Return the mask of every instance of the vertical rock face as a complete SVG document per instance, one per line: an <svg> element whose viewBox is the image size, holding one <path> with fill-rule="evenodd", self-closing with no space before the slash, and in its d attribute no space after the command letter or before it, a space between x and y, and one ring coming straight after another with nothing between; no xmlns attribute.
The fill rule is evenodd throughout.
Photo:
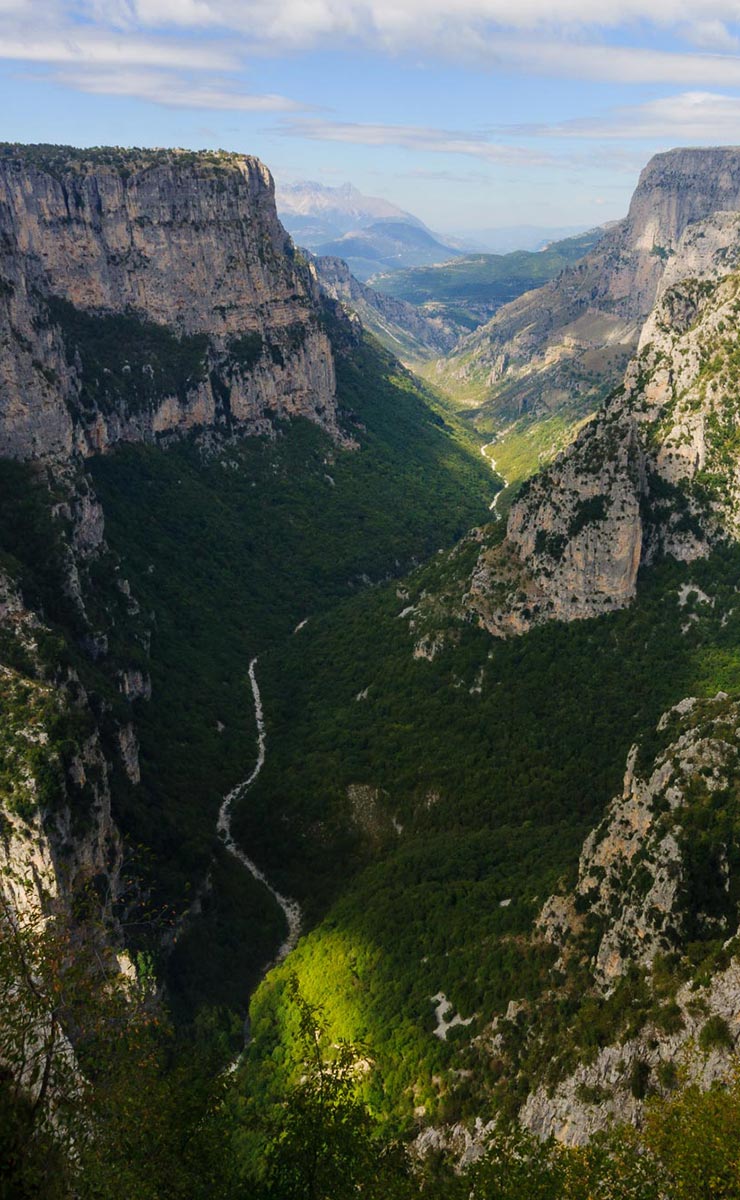
<svg viewBox="0 0 740 1200"><path fill-rule="evenodd" d="M494 634L518 633L540 620L586 618L624 606L634 598L638 568L664 552L686 562L706 554L719 539L740 537L740 470L734 440L738 417L736 335L740 310L740 277L735 271L740 255L740 215L723 213L689 227L679 243L666 285L641 335L638 352L628 368L623 385L565 453L526 485L510 511L505 546L481 552L466 603ZM673 203L667 205L671 221L677 221ZM700 272L699 277L686 278L686 271Z"/></svg>
<svg viewBox="0 0 740 1200"><path fill-rule="evenodd" d="M73 670L49 679L38 646L49 633L37 615L26 607L16 586L4 572L0 572L0 628L6 643L11 642L28 666L24 669L1 665L2 721L0 749L3 765L3 790L0 812L0 892L20 914L71 905L72 897L94 882L99 886L104 919L111 918L110 904L116 898L121 861L121 840L111 814L110 773L85 689ZM61 731L71 728L80 731L74 740Z"/></svg>
<svg viewBox="0 0 740 1200"><path fill-rule="evenodd" d="M579 398L596 397L618 383L630 353L635 349L643 322L653 306L665 272L672 269L683 235L693 224L719 213L740 211L740 148L682 149L656 155L642 172L626 218L613 226L590 253L555 280L503 307L489 323L468 337L444 367L444 377L474 384L491 388L491 404L510 420L519 413L572 405Z"/></svg>
<svg viewBox="0 0 740 1200"><path fill-rule="evenodd" d="M663 276L678 251L683 235L693 223L707 219L718 213L740 211L740 147L710 149L679 149L656 155L642 172L626 219L605 237L583 266L584 279L592 289L592 301L607 302L626 318L645 318L652 308Z"/></svg>
<svg viewBox="0 0 740 1200"><path fill-rule="evenodd" d="M633 745L627 761L622 793L612 800L600 825L589 834L581 851L577 883L571 897L552 896L539 916L539 931L567 957L587 923L598 931L590 964L598 985L607 990L635 965L651 967L658 955L673 952L695 938L736 935L738 916L732 881L738 861L720 815L724 796L737 794L739 762L737 740L739 706L723 692L708 701L687 697L661 717L655 736L660 747L651 762L640 762L639 747ZM708 832L702 843L710 884L697 882L696 840L684 827L694 828L696 814L701 814Z"/></svg>
<svg viewBox="0 0 740 1200"><path fill-rule="evenodd" d="M235 155L124 151L82 152L62 148L5 146L0 157L0 455L59 459L98 452L121 440L153 439L195 426L265 430L271 417L307 416L337 435L332 350L321 326L318 289L311 269L299 262L276 216L271 175L257 159Z"/></svg>
<svg viewBox="0 0 740 1200"><path fill-rule="evenodd" d="M319 256L314 261L322 289L333 299L343 304L357 315L365 327L373 333L393 354L415 358L426 358L452 349L458 339L460 329L437 317L429 317L416 306L375 290L356 279L343 259L332 256Z"/></svg>
<svg viewBox="0 0 740 1200"><path fill-rule="evenodd" d="M571 894L550 897L536 922L538 935L558 948L555 989L577 974L581 991L590 979L593 994L612 998L621 979L640 971L652 1000L641 1025L621 1037L618 1021L608 1042L552 1087L539 1086L528 1097L519 1115L523 1124L542 1137L553 1135L570 1144L582 1144L595 1132L619 1121L640 1121L644 1097L653 1090L672 1087L681 1068L689 1081L705 1088L729 1078L740 1035L740 967L736 956L738 943L737 856L733 827L726 816L738 793L738 704L722 692L709 701L686 698L662 716L657 728L658 752L641 762L637 746L629 753L622 794L613 799L602 822L584 842L575 889ZM702 944L707 948L724 946L693 979L692 965Z"/></svg>

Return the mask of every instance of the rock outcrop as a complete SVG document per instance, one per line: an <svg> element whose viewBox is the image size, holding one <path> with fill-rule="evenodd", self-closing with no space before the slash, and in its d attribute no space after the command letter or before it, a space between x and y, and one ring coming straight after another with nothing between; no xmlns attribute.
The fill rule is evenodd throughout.
<svg viewBox="0 0 740 1200"><path fill-rule="evenodd" d="M441 319L429 317L413 305L380 292L356 279L345 262L340 258L320 255L314 261L322 289L329 296L356 314L364 326L379 339L384 346L397 356L414 361L445 353L452 349L458 340L460 329Z"/></svg>
<svg viewBox="0 0 740 1200"><path fill-rule="evenodd" d="M47 912L55 908L70 909L74 897L95 884L102 918L112 927L113 905L118 896L122 853L121 839L111 814L110 769L87 693L75 671L68 667L64 676L45 667L40 644L50 633L36 614L29 610L12 580L3 572L0 576L0 625L5 645L12 644L20 667L0 666L2 705L2 733L0 737L3 795L0 813L0 891L18 913Z"/></svg>
<svg viewBox="0 0 740 1200"><path fill-rule="evenodd" d="M738 417L736 335L740 302L740 277L732 272L740 255L740 216L720 214L690 227L679 242L666 284L641 336L638 351L626 373L623 386L550 467L526 483L510 512L504 546L481 550L465 604L493 634L519 633L541 620L588 618L626 605L634 598L638 569L664 553L687 562L704 555L720 540L740 535L740 473L733 439ZM685 270L702 271L699 277L685 278Z"/></svg>
<svg viewBox="0 0 740 1200"><path fill-rule="evenodd" d="M622 794L612 801L601 825L590 834L583 846L575 891L548 899L539 916L536 934L557 947L556 977L562 982L589 946L588 968L594 992L608 998L630 973L641 972L654 1001L635 1030L626 1005L627 1024L614 1031L616 1036L553 1087L539 1086L528 1096L519 1118L535 1133L578 1145L611 1123L639 1120L647 1094L672 1088L681 1076L706 1088L730 1076L733 1055L740 1040L740 978L737 885L738 863L732 822L727 818L740 788L740 704L721 693L712 700L685 699L662 717L656 733L657 747L649 760L637 746L630 751ZM695 973L703 943L708 964Z"/></svg>
<svg viewBox="0 0 740 1200"><path fill-rule="evenodd" d="M696 878L697 865L685 824L687 818L705 809L707 817L721 806L721 798L736 794L740 783L740 705L721 692L711 701L686 698L662 716L656 733L659 748L651 761L640 763L640 747L632 746L626 766L622 794L613 799L601 824L586 838L580 857L577 882L571 897L551 897L539 917L538 929L566 957L569 945L580 937L587 919L600 930L591 962L595 978L605 990L635 965L651 967L657 955L671 954L694 939L735 934L737 926L736 904L731 897L730 844L706 839L706 860L703 864L709 888ZM719 834L720 818L714 831L709 820L703 821L704 829Z"/></svg>
<svg viewBox="0 0 740 1200"><path fill-rule="evenodd" d="M231 154L166 151L75 151L68 148L3 146L0 157L0 456L58 462L102 452L121 441L160 440L193 428L265 432L273 419L304 415L338 437L332 351L323 323L315 272L297 256L276 215L272 179L258 159Z"/></svg>
<svg viewBox="0 0 740 1200"><path fill-rule="evenodd" d="M503 425L526 413L572 408L593 409L619 381L666 274L674 269L682 236L693 224L719 212L740 211L740 149L734 148L682 149L656 155L643 170L626 218L610 228L594 250L552 282L523 296L502 308L490 322L464 340L451 358L439 364L439 375L460 393L469 383L472 397L479 403L482 388L489 398L482 403Z"/></svg>

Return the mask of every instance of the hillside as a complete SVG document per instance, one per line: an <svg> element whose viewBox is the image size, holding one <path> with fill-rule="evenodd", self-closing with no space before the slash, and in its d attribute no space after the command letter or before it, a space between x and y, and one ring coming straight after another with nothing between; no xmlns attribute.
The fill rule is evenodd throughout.
<svg viewBox="0 0 740 1200"><path fill-rule="evenodd" d="M708 218L715 211L737 211L740 191L740 151L730 148L677 150L655 156L642 173L626 218L612 226L592 251L553 281L502 307L489 322L473 332L449 357L429 366L428 378L464 406L477 428L503 442L496 457L507 479L522 479L542 462L549 461L619 382L637 345L643 323L652 308L664 274L676 256L683 233L692 222Z"/></svg>
<svg viewBox="0 0 740 1200"><path fill-rule="evenodd" d="M350 1200L632 1197L657 1200L737 1177L738 1059L740 608L740 495L737 338L740 309L740 201L735 150L662 155L645 170L627 220L550 283L500 310L490 327L514 329L532 373L561 342L563 371L584 367L571 322L596 315L631 359L599 409L568 446L500 506L501 485L467 424L377 343L349 308L412 356L452 336L444 322L357 282L340 259L305 261L277 219L271 175L259 160L234 154L9 146L0 147L0 776L0 1155L12 1195L104 1200L124 1192L138 1200ZM588 407L578 394L561 426Z"/></svg>
<svg viewBox="0 0 740 1200"><path fill-rule="evenodd" d="M494 1120L516 1118L536 1133L579 1143L614 1120L637 1119L649 1093L670 1097L682 1079L700 1089L730 1077L737 1048L735 940L740 923L733 851L737 801L735 707L740 684L735 586L738 566L734 455L737 215L722 214L688 231L700 277L665 287L622 388L561 459L524 489L503 525L484 526L402 582L350 602L300 633L301 643L278 648L263 665L265 703L280 747L240 815L240 828L284 886L312 911L318 897L331 907L285 965L269 976L252 1001L251 1087L267 1103L276 1080L258 1072L267 1058L290 1078L297 1050L290 1030L274 1035L290 975L297 975L302 993L325 1010L329 1035L370 1044L376 1071L366 1094L393 1128L416 1132L420 1147L470 1149ZM337 892L335 862L345 862L345 838L363 838L371 861ZM322 796L321 850L310 851L316 814L306 795ZM722 238L726 248L719 278L714 251ZM295 839L275 843L271 822Z"/></svg>
<svg viewBox="0 0 740 1200"><path fill-rule="evenodd" d="M341 258L317 257L314 262L322 290L333 299L341 303L358 317L365 329L376 336L386 349L405 361L416 364L453 349L463 329L451 321L429 316L412 304L392 298L362 283L352 275L347 264Z"/></svg>
<svg viewBox="0 0 740 1200"><path fill-rule="evenodd" d="M605 231L597 229L552 244L540 251L514 251L503 255L489 254L465 255L454 261L436 265L371 276L370 283L374 288L392 297L417 305L430 315L456 321L464 328L471 330L484 323L501 307L526 292L553 278L568 265L577 261L597 245Z"/></svg>
<svg viewBox="0 0 740 1200"><path fill-rule="evenodd" d="M258 161L237 156L13 146L0 155L3 365L0 383L2 626L3 785L0 920L15 909L37 931L49 904L77 947L94 928L94 970L80 951L83 1006L99 970L133 980L139 963L145 1023L150 973L157 971L180 1022L189 1023L203 1005L215 1014L210 1078L239 1043L238 1024L250 992L282 940L281 914L268 888L229 858L215 832L221 797L242 778L253 754L254 729L247 674L249 660L337 601L396 575L457 537L484 514L490 474L464 432L399 365L320 293L314 272L296 256L275 215L270 175ZM57 1094L74 1089L74 1063L53 1007L38 1018ZM26 1083L41 1163L57 1117L30 1075ZM7 1136L26 1119L3 1079L0 1090ZM87 1118L72 1106L68 1136L78 1145ZM3 1038L17 1035L18 1022L3 1009ZM70 1032L77 1038L86 1018L70 1008ZM107 1104L92 1080L89 1104ZM17 969L16 960L0 956L2 972ZM134 1175L150 1166L141 1160L126 1165ZM17 1050L1 1040L2 1061ZM121 1103L134 1103L122 1078Z"/></svg>
<svg viewBox="0 0 740 1200"><path fill-rule="evenodd" d="M315 249L319 256L338 257L346 261L353 274L363 282L376 273L382 271L395 271L450 260L461 252L441 242L426 228L403 221L382 220L358 230L353 230L334 240L319 244Z"/></svg>

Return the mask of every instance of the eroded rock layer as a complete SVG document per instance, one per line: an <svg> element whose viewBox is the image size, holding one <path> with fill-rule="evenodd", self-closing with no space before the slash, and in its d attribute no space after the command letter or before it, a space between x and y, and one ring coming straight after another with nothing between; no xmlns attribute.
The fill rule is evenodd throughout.
<svg viewBox="0 0 740 1200"><path fill-rule="evenodd" d="M73 151L67 148L5 146L0 157L0 455L57 460L104 451L117 442L160 439L194 429L265 431L272 419L304 415L337 436L334 367L313 271L299 260L276 215L272 179L258 159L236 155L160 151Z"/></svg>

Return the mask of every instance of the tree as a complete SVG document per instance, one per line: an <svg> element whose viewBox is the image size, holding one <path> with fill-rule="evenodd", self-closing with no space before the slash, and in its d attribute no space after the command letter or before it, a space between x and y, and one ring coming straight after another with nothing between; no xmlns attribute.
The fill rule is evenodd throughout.
<svg viewBox="0 0 740 1200"><path fill-rule="evenodd" d="M226 1200L236 1188L229 1095L234 1083L218 1068L208 1040L178 1042L146 972L136 977L122 974L102 930L89 918L72 920L64 910L45 914L37 903L15 908L0 890L0 1197L44 1196L50 1200L117 1200L123 1194L130 1200Z"/></svg>
<svg viewBox="0 0 740 1200"><path fill-rule="evenodd" d="M361 1048L342 1041L328 1048L320 1010L307 1002L301 995L295 976L290 979L290 995L298 1010L300 1043L304 1054L303 1074L286 1098L272 1127L265 1158L265 1196L271 1200L342 1200L359 1197L393 1200L418 1194L412 1184L408 1157L400 1146L381 1142L368 1108L357 1095L357 1077L370 1066Z"/></svg>

